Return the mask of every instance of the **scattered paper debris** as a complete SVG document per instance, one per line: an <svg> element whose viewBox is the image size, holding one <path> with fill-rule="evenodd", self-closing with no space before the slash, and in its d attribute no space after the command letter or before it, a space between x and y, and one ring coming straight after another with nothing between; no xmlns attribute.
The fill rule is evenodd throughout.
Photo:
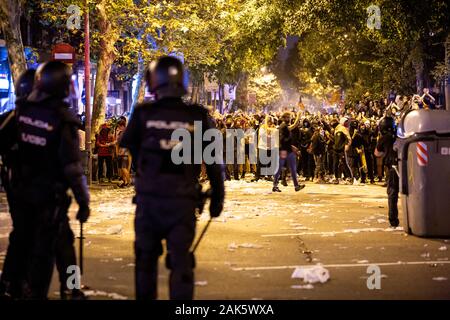
<svg viewBox="0 0 450 320"><path fill-rule="evenodd" d="M365 264L370 262L367 260L358 260L357 263L360 264Z"/></svg>
<svg viewBox="0 0 450 320"><path fill-rule="evenodd" d="M437 281L446 281L449 279L445 277L433 277L432 280Z"/></svg>
<svg viewBox="0 0 450 320"><path fill-rule="evenodd" d="M354 234L362 232L369 232L384 231L384 229L380 228L363 228L355 229L351 228L353 229L344 229L344 233L354 233Z"/></svg>
<svg viewBox="0 0 450 320"><path fill-rule="evenodd" d="M442 251L447 251L447 247L446 246L442 246L437 250Z"/></svg>
<svg viewBox="0 0 450 320"><path fill-rule="evenodd" d="M208 282L206 281L196 281L195 284L195 286L207 286Z"/></svg>
<svg viewBox="0 0 450 320"><path fill-rule="evenodd" d="M307 203L301 203L300 206L307 207L322 207L325 205L323 204Z"/></svg>
<svg viewBox="0 0 450 320"><path fill-rule="evenodd" d="M308 289L306 290L314 289L314 286L311 284L307 284L305 285L292 285L291 288L294 289Z"/></svg>
<svg viewBox="0 0 450 320"><path fill-rule="evenodd" d="M96 290L85 290L87 291L83 291L86 296L100 296L107 297L114 300L127 300L129 299L125 296L121 295L117 293L108 293L104 291Z"/></svg>
<svg viewBox="0 0 450 320"><path fill-rule="evenodd" d="M317 266L309 267L297 267L294 271L291 277L292 278L298 278L303 279L304 282L309 283L316 283L318 282L323 283L327 282L330 277L329 271L322 266L318 265Z"/></svg>
<svg viewBox="0 0 450 320"><path fill-rule="evenodd" d="M123 227L122 225L115 225L117 226L113 226L107 229L106 232L109 235L117 235L122 233Z"/></svg>
<svg viewBox="0 0 450 320"><path fill-rule="evenodd" d="M237 244L233 242L228 245L228 249L229 251L233 251L239 248L248 248L259 249L264 247L256 244L248 243Z"/></svg>
<svg viewBox="0 0 450 320"><path fill-rule="evenodd" d="M321 237L334 237L337 235L333 232L325 232L321 234Z"/></svg>
<svg viewBox="0 0 450 320"><path fill-rule="evenodd" d="M238 246L238 247L243 248L251 248L258 249L263 248L263 246L255 244L249 243L243 243L239 245Z"/></svg>

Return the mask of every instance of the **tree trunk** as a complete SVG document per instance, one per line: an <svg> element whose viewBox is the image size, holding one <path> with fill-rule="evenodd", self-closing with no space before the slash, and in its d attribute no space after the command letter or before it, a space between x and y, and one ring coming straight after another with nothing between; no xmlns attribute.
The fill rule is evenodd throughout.
<svg viewBox="0 0 450 320"><path fill-rule="evenodd" d="M191 70L192 88L191 95L190 99L191 103L199 104L200 102L200 96L203 84L204 83L203 78L204 77L203 72L196 70Z"/></svg>
<svg viewBox="0 0 450 320"><path fill-rule="evenodd" d="M144 78L144 75L142 75L138 91L138 97L137 101L138 103L142 103L144 101L146 89L146 82Z"/></svg>
<svg viewBox="0 0 450 320"><path fill-rule="evenodd" d="M115 56L115 44L119 37L116 30L112 26L106 14L105 7L105 1L103 0L97 6L98 15L97 22L99 31L102 36L100 40L100 49L99 60L97 66L96 78L95 82L92 118L92 131L91 136L93 139L100 126L105 121L106 103L108 85L111 69Z"/></svg>
<svg viewBox="0 0 450 320"><path fill-rule="evenodd" d="M2 0L0 3L0 22L5 39L8 52L9 65L14 82L16 82L20 76L27 68L20 28L21 5L19 0Z"/></svg>
<svg viewBox="0 0 450 320"><path fill-rule="evenodd" d="M108 83L112 65L114 58L111 54L110 56L105 49L101 54L97 65L96 82L95 80L94 95L93 107L92 120L92 136L94 137L100 126L104 122L105 118L106 108L106 102L108 87Z"/></svg>
<svg viewBox="0 0 450 320"><path fill-rule="evenodd" d="M138 68L137 77L136 88L133 94L133 98L131 112L132 112L135 106L136 105L143 102L145 95L145 72L145 68L141 53L139 53L138 62Z"/></svg>
<svg viewBox="0 0 450 320"><path fill-rule="evenodd" d="M198 104L199 102L199 85L197 81L193 82L193 83L191 95L191 99L190 99L192 104Z"/></svg>
<svg viewBox="0 0 450 320"><path fill-rule="evenodd" d="M248 107L248 75L249 74L246 73L242 74L241 78L237 85L236 92L236 97L237 103L240 108L245 111Z"/></svg>
<svg viewBox="0 0 450 320"><path fill-rule="evenodd" d="M423 50L422 46L420 42L418 42L412 51L413 58L412 62L415 70L416 76L416 85L417 93L421 95L423 92L423 72L424 74Z"/></svg>
<svg viewBox="0 0 450 320"><path fill-rule="evenodd" d="M219 111L222 115L224 111L224 84L220 83L219 84L219 89L218 87L219 95Z"/></svg>

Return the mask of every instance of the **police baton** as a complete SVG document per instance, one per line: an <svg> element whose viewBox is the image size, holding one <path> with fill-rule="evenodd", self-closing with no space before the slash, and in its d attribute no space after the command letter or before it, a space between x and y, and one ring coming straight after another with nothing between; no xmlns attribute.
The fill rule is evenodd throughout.
<svg viewBox="0 0 450 320"><path fill-rule="evenodd" d="M83 275L83 247L84 241L83 230L83 224L84 223L80 222L80 226L79 241L79 260L80 274Z"/></svg>
<svg viewBox="0 0 450 320"><path fill-rule="evenodd" d="M195 243L191 251L191 255L193 255L196 250L209 227L212 220L212 217L210 217L206 225L202 231L198 239ZM213 190L209 189L205 192L201 192L201 199L200 214L202 213L204 205L206 201L206 199L211 198L212 192L212 191Z"/></svg>
<svg viewBox="0 0 450 320"><path fill-rule="evenodd" d="M206 225L203 229L199 237L192 248L193 249L189 251L189 254L191 258L192 268L195 268L196 264L195 258L194 254L196 250L207 231L212 221L212 217L210 217ZM202 191L201 196L201 204L199 209L200 213L200 215L203 209L204 203L205 202L207 198L211 197L212 192L210 188L209 190L203 193ZM166 266L168 269L172 269L170 254L171 253L167 252L165 262Z"/></svg>
<svg viewBox="0 0 450 320"><path fill-rule="evenodd" d="M211 222L212 222L212 218L210 217L206 225L202 231L198 239L193 247L191 251L191 254L194 254L202 239L206 233L206 232L209 227Z"/></svg>

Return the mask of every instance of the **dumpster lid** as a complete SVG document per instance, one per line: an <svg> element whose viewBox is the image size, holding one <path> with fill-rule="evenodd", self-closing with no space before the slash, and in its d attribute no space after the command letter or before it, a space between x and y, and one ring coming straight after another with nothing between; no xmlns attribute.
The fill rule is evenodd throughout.
<svg viewBox="0 0 450 320"><path fill-rule="evenodd" d="M442 110L429 110L422 109L418 110L414 110L410 112L401 120L398 131L398 136L404 138L408 137L416 133L435 132L439 134L445 134L450 133L450 111Z"/></svg>

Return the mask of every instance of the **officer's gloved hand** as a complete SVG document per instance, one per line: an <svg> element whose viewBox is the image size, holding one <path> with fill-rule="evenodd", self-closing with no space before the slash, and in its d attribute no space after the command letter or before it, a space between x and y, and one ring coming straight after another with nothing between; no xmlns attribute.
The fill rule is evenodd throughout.
<svg viewBox="0 0 450 320"><path fill-rule="evenodd" d="M90 209L88 205L80 205L76 218L82 223L85 223L88 219L90 215Z"/></svg>
<svg viewBox="0 0 450 320"><path fill-rule="evenodd" d="M214 218L219 217L223 209L223 201L221 200L217 200L213 198L211 200L209 209L211 218Z"/></svg>

